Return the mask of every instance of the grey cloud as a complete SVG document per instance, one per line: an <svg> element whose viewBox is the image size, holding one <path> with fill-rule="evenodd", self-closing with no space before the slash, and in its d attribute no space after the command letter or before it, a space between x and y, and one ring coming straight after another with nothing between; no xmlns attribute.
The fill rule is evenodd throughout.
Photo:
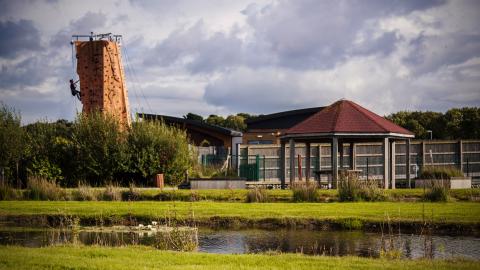
<svg viewBox="0 0 480 270"><path fill-rule="evenodd" d="M388 54L392 52L398 39L394 32L386 33L377 38L374 34L376 25L371 22L387 16L406 14L415 10L420 10L443 4L445 1L396 1L392 2L380 1L309 1L281 1L265 6L250 5L242 12L246 17L247 24L252 30L252 39L247 41L237 38L238 33L235 28L229 33L216 33L209 35L201 21L189 28L176 29L168 37L153 48L152 53L157 57L145 59L145 63L152 65L167 66L175 64L183 65L192 73L217 71L240 66L258 67L279 66L294 69L327 69L353 55ZM356 45L354 41L357 36L366 33L363 44Z"/></svg>
<svg viewBox="0 0 480 270"><path fill-rule="evenodd" d="M454 34L439 36L431 36L421 35L410 42L412 53L408 56L404 58L405 63L418 75L433 71L438 69L445 65L452 65L461 63L471 58L480 57L480 34L462 34Z"/></svg>
<svg viewBox="0 0 480 270"><path fill-rule="evenodd" d="M40 37L38 29L36 28L31 20L19 20L18 22L10 21L0 22L0 57L10 59L14 58L20 54L27 51L37 51L42 49L40 42Z"/></svg>
<svg viewBox="0 0 480 270"><path fill-rule="evenodd" d="M65 28L54 35L50 41L50 44L55 47L60 47L69 46L69 42L74 34L87 35L92 31L96 32L106 25L106 15L101 12L88 12L78 19L73 21Z"/></svg>

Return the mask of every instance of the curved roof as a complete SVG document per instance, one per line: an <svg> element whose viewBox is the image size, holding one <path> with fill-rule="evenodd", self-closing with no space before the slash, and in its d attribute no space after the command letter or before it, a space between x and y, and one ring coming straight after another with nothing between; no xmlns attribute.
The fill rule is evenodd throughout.
<svg viewBox="0 0 480 270"><path fill-rule="evenodd" d="M388 135L392 135L404 137L413 137L415 134L407 130L380 116L349 100L339 100L289 129L285 133L286 135L315 134L359 134Z"/></svg>

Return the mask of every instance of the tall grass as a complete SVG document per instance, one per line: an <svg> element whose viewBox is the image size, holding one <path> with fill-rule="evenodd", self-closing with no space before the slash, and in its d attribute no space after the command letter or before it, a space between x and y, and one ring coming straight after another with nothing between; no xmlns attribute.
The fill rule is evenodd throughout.
<svg viewBox="0 0 480 270"><path fill-rule="evenodd" d="M360 180L356 174L341 173L338 188L338 196L340 201L385 201L387 198L383 190L378 187L378 183L374 180L364 181Z"/></svg>
<svg viewBox="0 0 480 270"><path fill-rule="evenodd" d="M307 182L309 183L301 184L295 184L292 188L293 195L292 200L295 202L315 202L319 200L318 194L317 191L317 184L313 182Z"/></svg>
<svg viewBox="0 0 480 270"><path fill-rule="evenodd" d="M89 185L85 183L81 182L80 182L77 189L73 191L72 195L74 200L83 201L96 201L98 197L98 195L96 191Z"/></svg>
<svg viewBox="0 0 480 270"><path fill-rule="evenodd" d="M43 178L36 177L32 177L28 179L26 197L32 200L66 200L67 198L65 190L58 186L54 181L50 181Z"/></svg>
<svg viewBox="0 0 480 270"><path fill-rule="evenodd" d="M104 191L103 192L102 196L101 196L103 200L108 201L121 201L122 199L122 194L120 188L117 184L112 183L108 183L110 184L107 184Z"/></svg>
<svg viewBox="0 0 480 270"><path fill-rule="evenodd" d="M438 202L448 202L450 199L450 190L448 186L449 185L445 185L437 180L436 181L432 180L431 187L424 193L423 198L425 201ZM442 181L443 183L443 180L439 180Z"/></svg>
<svg viewBox="0 0 480 270"><path fill-rule="evenodd" d="M269 201L269 197L266 189L257 187L254 188L248 191L246 198L246 202L248 203L259 202L267 202Z"/></svg>
<svg viewBox="0 0 480 270"><path fill-rule="evenodd" d="M419 177L421 179L449 179L452 177L463 177L464 175L462 171L457 168L453 166L445 166L441 167L431 166L424 166Z"/></svg>
<svg viewBox="0 0 480 270"><path fill-rule="evenodd" d="M8 184L0 184L0 200L15 200L19 198L19 195L15 189Z"/></svg>

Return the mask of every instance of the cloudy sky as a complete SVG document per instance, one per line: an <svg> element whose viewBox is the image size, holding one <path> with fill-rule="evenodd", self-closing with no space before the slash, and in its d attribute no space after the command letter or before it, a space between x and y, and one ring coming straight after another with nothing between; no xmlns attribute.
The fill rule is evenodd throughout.
<svg viewBox="0 0 480 270"><path fill-rule="evenodd" d="M110 33L123 34L124 62L132 112L144 112L180 116L192 112L206 116L210 114L226 115L239 112L268 113L291 109L327 105L341 98L350 99L380 114L386 114L400 110L425 110L444 111L452 107L480 106L480 1L354 0L344 1L310 0L275 1L237 0L201 1L165 0L161 1L121 0L110 1L0 0L0 101L21 111L24 124L40 119L55 120L61 118L72 119L81 106L69 93L68 80L76 74L72 67L71 34Z"/></svg>

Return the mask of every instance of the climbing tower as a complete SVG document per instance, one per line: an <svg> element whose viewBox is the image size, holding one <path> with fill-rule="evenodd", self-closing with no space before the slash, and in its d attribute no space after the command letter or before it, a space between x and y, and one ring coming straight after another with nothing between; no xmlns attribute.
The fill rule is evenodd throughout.
<svg viewBox="0 0 480 270"><path fill-rule="evenodd" d="M80 95L83 106L83 113L88 114L94 111L98 111L116 117L123 126L130 126L131 122L129 108L128 98L124 71L121 59L121 54L119 36L112 36L111 34L95 35L91 34L86 42L78 39L85 36L72 36L77 38L77 41L72 41L76 51L77 65L77 73L79 77L80 87Z"/></svg>

